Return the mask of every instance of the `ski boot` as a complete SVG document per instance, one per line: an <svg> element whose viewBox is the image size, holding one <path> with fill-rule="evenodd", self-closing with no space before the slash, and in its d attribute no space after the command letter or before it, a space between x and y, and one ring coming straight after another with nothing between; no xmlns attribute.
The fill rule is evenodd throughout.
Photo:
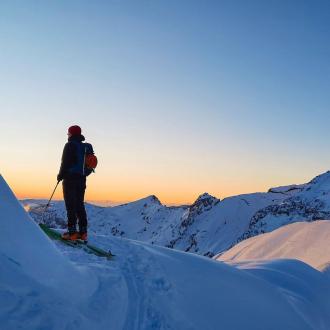
<svg viewBox="0 0 330 330"><path fill-rule="evenodd" d="M67 240L69 240L74 241L79 239L80 237L80 235L76 232L66 232L62 234L62 239Z"/></svg>
<svg viewBox="0 0 330 330"><path fill-rule="evenodd" d="M79 239L85 242L86 244L88 240L88 237L87 232L83 232L85 233L79 233Z"/></svg>

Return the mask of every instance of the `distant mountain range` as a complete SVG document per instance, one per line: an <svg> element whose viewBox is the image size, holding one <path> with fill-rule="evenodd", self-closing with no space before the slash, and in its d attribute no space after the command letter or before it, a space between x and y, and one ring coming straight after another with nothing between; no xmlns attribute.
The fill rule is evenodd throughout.
<svg viewBox="0 0 330 330"><path fill-rule="evenodd" d="M87 204L86 207L89 219L89 230L99 234L119 236L207 256L211 257L228 249L244 239L271 231L284 225L296 222L330 219L330 172L326 172L305 184L271 188L268 192L247 194L230 197L221 200L206 193L202 194L192 205L188 206L169 207L161 204L156 196L150 196L137 201L114 207L103 207ZM22 203L37 222L43 221L54 227L66 227L66 215L64 203L60 201L52 203L50 207L42 217L45 201L39 200L23 200Z"/></svg>

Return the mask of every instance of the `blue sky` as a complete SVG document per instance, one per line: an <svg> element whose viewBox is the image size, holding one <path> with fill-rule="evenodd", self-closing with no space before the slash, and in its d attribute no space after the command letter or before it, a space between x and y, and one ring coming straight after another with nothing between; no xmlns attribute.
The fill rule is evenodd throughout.
<svg viewBox="0 0 330 330"><path fill-rule="evenodd" d="M56 176L67 125L80 124L102 160L97 175L91 179L90 198L101 199L128 200L152 193L171 203L193 200L198 194L207 191L221 197L242 192L264 190L273 185L303 182L328 169L330 162L328 154L330 107L329 85L330 71L330 3L326 1L271 0L263 1L160 0L144 1L13 1L0 2L0 70L2 78L0 82L0 137L3 142L0 152L6 155L2 170L17 193L26 196L32 187L44 194ZM39 185L34 186L40 175L42 179Z"/></svg>

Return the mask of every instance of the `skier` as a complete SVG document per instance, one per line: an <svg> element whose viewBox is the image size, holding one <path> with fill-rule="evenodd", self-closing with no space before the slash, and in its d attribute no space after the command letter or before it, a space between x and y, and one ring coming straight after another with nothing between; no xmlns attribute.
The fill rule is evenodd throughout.
<svg viewBox="0 0 330 330"><path fill-rule="evenodd" d="M86 186L86 176L90 174L96 166L96 164L90 168L85 165L86 155L91 157L97 160L95 156L91 145L83 142L85 138L81 133L81 128L75 125L68 128L68 141L65 145L63 151L60 169L57 178L58 183L63 180L63 194L67 213L68 231L63 234L61 238L68 240L75 240L79 239L87 241L87 228L88 222L84 202L84 198ZM78 219L79 231L77 233L77 221Z"/></svg>

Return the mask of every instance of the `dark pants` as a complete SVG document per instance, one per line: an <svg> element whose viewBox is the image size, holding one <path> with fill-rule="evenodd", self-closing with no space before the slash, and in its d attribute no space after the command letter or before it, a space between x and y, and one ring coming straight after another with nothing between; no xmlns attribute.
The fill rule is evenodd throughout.
<svg viewBox="0 0 330 330"><path fill-rule="evenodd" d="M63 192L65 204L67 212L68 226L68 231L72 233L76 231L77 219L79 220L79 233L87 233L87 217L85 208L84 203L84 197L86 186L86 177L80 177L78 178L63 179Z"/></svg>

